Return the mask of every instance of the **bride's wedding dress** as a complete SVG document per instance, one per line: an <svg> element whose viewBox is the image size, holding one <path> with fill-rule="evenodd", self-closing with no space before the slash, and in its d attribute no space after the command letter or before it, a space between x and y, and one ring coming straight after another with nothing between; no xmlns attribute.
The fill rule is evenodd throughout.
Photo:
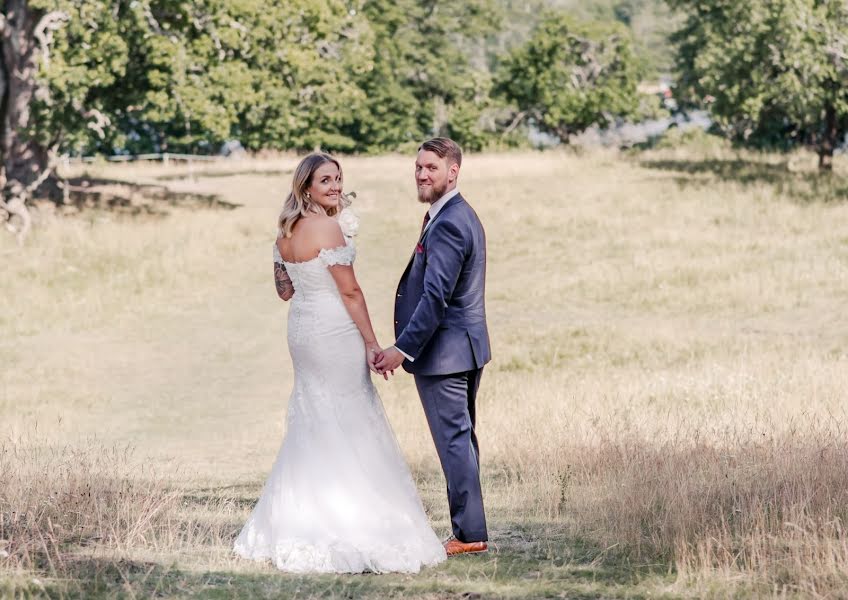
<svg viewBox="0 0 848 600"><path fill-rule="evenodd" d="M397 443L368 370L362 336L346 310L328 267L337 264L352 264L356 251L350 240L345 247L322 250L317 258L304 262L284 263L295 288L288 319L288 343L295 374L294 388L289 401L286 435L258 502L235 543L235 552L248 559L270 559L279 570L295 572L414 572L445 559L445 551L430 526L412 478ZM283 262L275 246L275 261Z"/></svg>

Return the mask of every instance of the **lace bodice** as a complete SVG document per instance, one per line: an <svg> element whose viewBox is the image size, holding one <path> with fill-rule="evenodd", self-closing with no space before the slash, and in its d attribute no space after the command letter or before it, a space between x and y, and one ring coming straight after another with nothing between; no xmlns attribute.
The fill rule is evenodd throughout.
<svg viewBox="0 0 848 600"><path fill-rule="evenodd" d="M345 238L346 245L330 249L322 249L317 257L310 260L298 262L287 262L282 258L275 242L274 247L274 261L284 264L291 280L295 291L293 299L301 302L305 299L320 294L338 294L337 286L327 267L335 265L352 265L355 259L356 251L353 241L349 238Z"/></svg>

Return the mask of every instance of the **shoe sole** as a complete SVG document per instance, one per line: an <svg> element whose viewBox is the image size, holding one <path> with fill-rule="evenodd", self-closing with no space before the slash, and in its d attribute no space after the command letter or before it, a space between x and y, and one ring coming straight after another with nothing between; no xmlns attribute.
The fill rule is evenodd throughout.
<svg viewBox="0 0 848 600"><path fill-rule="evenodd" d="M448 557L458 556L470 554L480 554L487 553L488 549L483 550L469 551L468 551L452 553L453 554L447 554Z"/></svg>

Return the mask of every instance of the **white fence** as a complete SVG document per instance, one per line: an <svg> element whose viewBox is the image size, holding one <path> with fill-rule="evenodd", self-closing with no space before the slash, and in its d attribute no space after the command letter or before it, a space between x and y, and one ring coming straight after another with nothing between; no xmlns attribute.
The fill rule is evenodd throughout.
<svg viewBox="0 0 848 600"><path fill-rule="evenodd" d="M98 162L104 160L111 162L157 161L161 161L164 165L168 165L171 161L198 162L206 161L208 162L217 161L225 157L217 155L195 155L175 153L149 153L151 154L102 156L74 157L63 156L63 162L67 165L73 164Z"/></svg>

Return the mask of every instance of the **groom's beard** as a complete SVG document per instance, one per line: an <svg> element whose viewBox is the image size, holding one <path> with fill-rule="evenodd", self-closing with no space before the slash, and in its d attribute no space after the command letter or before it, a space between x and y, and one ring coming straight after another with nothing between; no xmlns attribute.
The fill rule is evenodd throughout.
<svg viewBox="0 0 848 600"><path fill-rule="evenodd" d="M445 194L447 186L447 182L444 182L440 187L435 184L424 188L418 188L418 202L432 204Z"/></svg>

